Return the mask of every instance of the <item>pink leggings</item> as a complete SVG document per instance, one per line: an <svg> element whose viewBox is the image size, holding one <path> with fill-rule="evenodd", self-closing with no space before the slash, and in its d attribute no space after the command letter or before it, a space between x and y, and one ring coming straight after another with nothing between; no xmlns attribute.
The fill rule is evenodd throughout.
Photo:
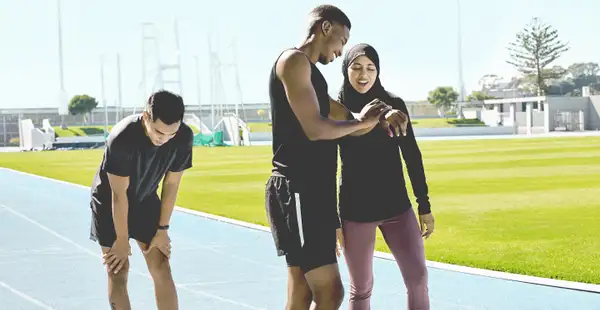
<svg viewBox="0 0 600 310"><path fill-rule="evenodd" d="M409 209L393 218L377 222L361 222L343 221L343 228L345 244L344 255L349 270L351 283L350 292L350 310L365 310L370 309L370 299L373 286L373 272L372 267L374 250L376 238L376 228L379 227L387 244L396 260L401 272L407 290L408 310L429 310L428 277L424 254L424 246L419 226L413 210Z"/></svg>

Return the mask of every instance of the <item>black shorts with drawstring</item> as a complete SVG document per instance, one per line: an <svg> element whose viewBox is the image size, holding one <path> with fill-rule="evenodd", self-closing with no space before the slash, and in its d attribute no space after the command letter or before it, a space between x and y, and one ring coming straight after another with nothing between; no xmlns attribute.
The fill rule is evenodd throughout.
<svg viewBox="0 0 600 310"><path fill-rule="evenodd" d="M272 175L267 181L265 193L265 206L276 250L278 256L286 256L286 260L289 267L300 267L304 273L322 266L337 263L336 248L336 226L332 215L337 216L337 202L335 186L320 186L316 183L302 189L294 188L289 179L283 176Z"/></svg>
<svg viewBox="0 0 600 310"><path fill-rule="evenodd" d="M130 203L128 210L128 226L129 238L134 239L145 244L150 244L157 232L160 220L161 204L160 198L155 194L146 198L140 203ZM116 239L116 233L113 220L112 209L112 203L102 203L95 199L92 199L92 215L90 233L90 239L97 242L104 247L111 247Z"/></svg>

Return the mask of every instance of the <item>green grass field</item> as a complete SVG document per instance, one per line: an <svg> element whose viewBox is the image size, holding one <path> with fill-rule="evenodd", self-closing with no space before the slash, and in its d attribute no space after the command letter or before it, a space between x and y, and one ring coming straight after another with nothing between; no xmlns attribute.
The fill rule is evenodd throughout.
<svg viewBox="0 0 600 310"><path fill-rule="evenodd" d="M600 176L600 137L587 138L445 141L420 141L424 157L433 209L436 220L436 232L426 243L427 258L431 260L508 272L600 284L600 269L596 267L600 261ZM178 202L180 206L267 226L264 208L264 184L270 173L270 147L195 148L194 168L185 174ZM69 151L17 153L0 153L0 165L6 167L89 186L103 152L95 151ZM377 250L388 251L379 234Z"/></svg>

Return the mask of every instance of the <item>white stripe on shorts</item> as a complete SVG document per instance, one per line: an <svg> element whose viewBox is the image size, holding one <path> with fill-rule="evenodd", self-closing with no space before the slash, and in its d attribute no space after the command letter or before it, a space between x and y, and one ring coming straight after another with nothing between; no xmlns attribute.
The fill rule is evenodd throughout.
<svg viewBox="0 0 600 310"><path fill-rule="evenodd" d="M304 244L303 225L301 210L300 196L299 193L295 193L295 201L297 217L298 226L301 245L302 247Z"/></svg>

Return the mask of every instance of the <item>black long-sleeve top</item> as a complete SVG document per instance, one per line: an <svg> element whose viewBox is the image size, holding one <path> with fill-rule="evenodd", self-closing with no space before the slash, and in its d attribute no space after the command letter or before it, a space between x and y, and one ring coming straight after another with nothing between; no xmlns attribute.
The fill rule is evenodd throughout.
<svg viewBox="0 0 600 310"><path fill-rule="evenodd" d="M419 214L426 214L431 212L427 185L421 153L416 140L412 126L409 121L406 136L390 137L387 131L379 125L370 132L361 136L347 136L339 140L340 154L342 165L339 195L339 210L341 219L359 222L368 222L388 219L412 207L407 191L400 151L406 164L414 195L417 199ZM409 115L406 105L402 99L391 94L392 98L391 106Z"/></svg>

